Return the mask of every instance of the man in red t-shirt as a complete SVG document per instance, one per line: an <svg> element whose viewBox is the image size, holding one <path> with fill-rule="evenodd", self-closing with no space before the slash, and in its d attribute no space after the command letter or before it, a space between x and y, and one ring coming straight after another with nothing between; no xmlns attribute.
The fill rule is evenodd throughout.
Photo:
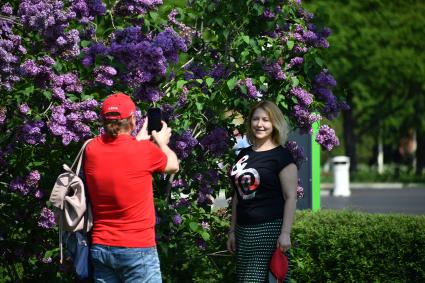
<svg viewBox="0 0 425 283"><path fill-rule="evenodd" d="M151 137L147 133L147 121L135 138L131 134L136 127L135 104L129 96L120 93L110 95L103 103L101 113L105 133L93 139L86 148L84 158L84 169L94 220L92 235L91 257L94 269L94 282L162 282L161 274L155 239L155 215L152 182L152 173L157 172L166 172L173 173L178 171L179 166L176 154L168 147L171 131L163 121L163 128L158 132L152 131L152 138L155 143L150 141Z"/></svg>

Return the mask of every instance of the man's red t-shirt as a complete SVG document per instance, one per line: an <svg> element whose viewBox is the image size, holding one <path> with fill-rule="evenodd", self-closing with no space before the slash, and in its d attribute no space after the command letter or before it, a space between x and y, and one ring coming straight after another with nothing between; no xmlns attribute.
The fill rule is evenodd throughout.
<svg viewBox="0 0 425 283"><path fill-rule="evenodd" d="M93 212L94 224L92 232L92 243L121 247L151 247L156 245L155 238L155 215L152 184L152 172L164 172L167 162L167 157L152 141L137 141L131 135L120 135L114 139L104 135L94 138L86 148L84 158L84 171Z"/></svg>

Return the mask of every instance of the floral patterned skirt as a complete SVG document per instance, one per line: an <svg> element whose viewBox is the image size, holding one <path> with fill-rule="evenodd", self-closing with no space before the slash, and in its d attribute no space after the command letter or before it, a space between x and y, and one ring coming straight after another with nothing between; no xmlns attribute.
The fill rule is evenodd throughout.
<svg viewBox="0 0 425 283"><path fill-rule="evenodd" d="M278 219L269 222L251 225L236 225L235 229L236 243L236 264L237 282L244 283L251 283L258 282L262 283L267 282L276 282L276 279L271 275L269 279L269 263L273 253L276 248L276 243L281 231L282 219ZM290 275L291 265L289 261L289 270L284 282L290 282ZM287 254L289 260L289 251Z"/></svg>

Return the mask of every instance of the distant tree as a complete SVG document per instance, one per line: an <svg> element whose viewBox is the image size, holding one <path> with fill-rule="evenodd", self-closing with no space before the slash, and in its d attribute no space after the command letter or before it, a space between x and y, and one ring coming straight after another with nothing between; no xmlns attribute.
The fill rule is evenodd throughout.
<svg viewBox="0 0 425 283"><path fill-rule="evenodd" d="M332 28L333 32L329 39L331 46L325 55L331 71L334 75L338 84L334 91L338 93L345 94L347 103L351 106L350 110L343 112L344 138L346 154L351 158L352 169L357 170L357 145L365 135L380 136L386 141L396 143L399 139L403 129L412 128L416 129L418 142L417 157L417 174L421 174L425 164L424 156L425 136L425 118L422 114L425 110L425 100L424 96L425 86L425 42L421 39L425 38L425 2L417 0L401 1L366 0L362 1L348 0L333 1L317 0L304 2L307 8L316 13L318 22L323 21Z"/></svg>

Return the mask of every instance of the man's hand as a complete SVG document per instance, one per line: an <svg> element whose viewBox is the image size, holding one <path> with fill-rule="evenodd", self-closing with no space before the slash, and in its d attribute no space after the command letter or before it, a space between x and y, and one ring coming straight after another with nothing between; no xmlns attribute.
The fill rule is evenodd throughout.
<svg viewBox="0 0 425 283"><path fill-rule="evenodd" d="M159 146L164 145L168 145L171 135L171 130L163 120L162 122L162 127L160 131L158 132L154 130L151 134L153 139L158 145Z"/></svg>
<svg viewBox="0 0 425 283"><path fill-rule="evenodd" d="M141 130L137 133L136 138L137 141L146 140L150 140L151 138L151 137L148 133L147 128L148 122L148 118L146 117L142 126Z"/></svg>

